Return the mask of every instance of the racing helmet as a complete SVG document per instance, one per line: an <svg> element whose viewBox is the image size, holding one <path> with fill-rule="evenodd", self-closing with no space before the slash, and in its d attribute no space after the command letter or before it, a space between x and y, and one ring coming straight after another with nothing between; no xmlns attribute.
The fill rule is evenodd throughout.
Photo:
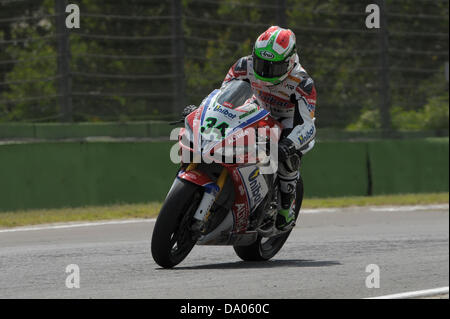
<svg viewBox="0 0 450 319"><path fill-rule="evenodd" d="M295 35L290 29L286 29L276 26L272 26L259 36L256 41L252 52L253 62L253 69L255 77L265 86L276 85L285 79L295 66L296 60L298 60Z"/></svg>

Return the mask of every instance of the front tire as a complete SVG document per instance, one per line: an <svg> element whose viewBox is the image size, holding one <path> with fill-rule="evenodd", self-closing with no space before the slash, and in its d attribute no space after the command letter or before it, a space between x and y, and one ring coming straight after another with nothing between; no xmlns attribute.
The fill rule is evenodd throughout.
<svg viewBox="0 0 450 319"><path fill-rule="evenodd" d="M201 190L198 186L188 182L178 180L168 195L162 207L155 224L152 236L151 246L151 250L153 258L157 264L164 268L171 268L183 261L190 252L196 243L190 228L192 222L192 218L198 206L201 199Z"/></svg>
<svg viewBox="0 0 450 319"><path fill-rule="evenodd" d="M270 259L276 255L281 249L288 238L292 230L284 234L275 237L265 238L259 235L256 241L252 244L248 246L235 246L233 247L236 253L242 260L247 261L266 261ZM303 197L303 182L300 176L296 189L295 210L296 220L297 220L302 203Z"/></svg>

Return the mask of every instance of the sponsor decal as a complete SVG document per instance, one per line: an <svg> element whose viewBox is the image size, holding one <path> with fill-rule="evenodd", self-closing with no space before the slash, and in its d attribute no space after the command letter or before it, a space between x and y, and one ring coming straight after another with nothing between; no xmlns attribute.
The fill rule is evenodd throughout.
<svg viewBox="0 0 450 319"><path fill-rule="evenodd" d="M257 88L262 88L262 87L259 83L255 82L252 81L251 84L252 87Z"/></svg>
<svg viewBox="0 0 450 319"><path fill-rule="evenodd" d="M295 86L290 84L286 82L284 85L284 87L288 89L293 91L295 88Z"/></svg>
<svg viewBox="0 0 450 319"><path fill-rule="evenodd" d="M298 78L291 75L288 75L288 78L293 81L297 83L300 83L301 81L302 80Z"/></svg>
<svg viewBox="0 0 450 319"><path fill-rule="evenodd" d="M224 102L223 105L225 107L233 109L232 108L234 107L233 104L232 104L228 102Z"/></svg>
<svg viewBox="0 0 450 319"><path fill-rule="evenodd" d="M299 141L302 146L306 141L308 141L310 137L314 134L314 127L313 127L308 131L307 131L305 135L301 134L298 138Z"/></svg>
<svg viewBox="0 0 450 319"><path fill-rule="evenodd" d="M274 54L268 51L261 51L260 54L263 57L268 59L272 59L274 58Z"/></svg>
<svg viewBox="0 0 450 319"><path fill-rule="evenodd" d="M258 98L263 102L267 104L272 107L277 107L286 108L291 107L294 105L293 104L286 100L277 97L268 93L262 92L264 91L257 91L258 95Z"/></svg>
<svg viewBox="0 0 450 319"><path fill-rule="evenodd" d="M186 179L196 180L198 177L197 175L192 172L190 172L180 171L179 175L178 176L179 178Z"/></svg>
<svg viewBox="0 0 450 319"><path fill-rule="evenodd" d="M242 119L254 113L257 109L255 106L253 109L239 116L239 119Z"/></svg>
<svg viewBox="0 0 450 319"><path fill-rule="evenodd" d="M315 106L311 104L307 103L307 108L309 112L314 112L315 110Z"/></svg>
<svg viewBox="0 0 450 319"><path fill-rule="evenodd" d="M236 140L244 137L245 136L249 136L250 134L250 133L249 129L245 129L245 130L240 129L237 133L233 135L233 139Z"/></svg>
<svg viewBox="0 0 450 319"><path fill-rule="evenodd" d="M278 94L285 96L287 98L289 98L289 95L286 93L281 91L277 93L280 93Z"/></svg>
<svg viewBox="0 0 450 319"><path fill-rule="evenodd" d="M237 231L242 231L246 229L247 225L247 217L246 210L247 212L246 205L244 204L235 203L236 219L236 227Z"/></svg>
<svg viewBox="0 0 450 319"><path fill-rule="evenodd" d="M224 109L221 105L217 104L213 109L213 111L218 112L230 118L230 119L234 119L236 116L236 114L234 114L225 108Z"/></svg>
<svg viewBox="0 0 450 319"><path fill-rule="evenodd" d="M249 181L253 181L255 179L259 176L259 168L256 168L249 176Z"/></svg>
<svg viewBox="0 0 450 319"><path fill-rule="evenodd" d="M187 172L186 175L187 176L193 179L194 180L196 180L198 177L197 173L196 175L195 172Z"/></svg>
<svg viewBox="0 0 450 319"><path fill-rule="evenodd" d="M271 107L270 109L271 113L276 114L278 115L276 116L280 116L280 114L284 116L288 115L289 114L293 114L294 110L294 106L287 108L283 108Z"/></svg>
<svg viewBox="0 0 450 319"><path fill-rule="evenodd" d="M243 231L246 229L248 222L249 206L248 208L247 198L242 178L239 172L238 168L232 168L232 176L237 187L235 190L235 202L232 209L234 217L234 230L238 232Z"/></svg>
<svg viewBox="0 0 450 319"><path fill-rule="evenodd" d="M250 191L255 204L262 200L261 191L262 187L257 178L259 175L259 168L257 168L249 175L248 180L250 183Z"/></svg>

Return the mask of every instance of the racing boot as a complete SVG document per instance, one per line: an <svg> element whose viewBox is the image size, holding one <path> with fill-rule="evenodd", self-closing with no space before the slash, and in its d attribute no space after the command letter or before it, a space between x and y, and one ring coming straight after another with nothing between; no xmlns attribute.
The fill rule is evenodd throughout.
<svg viewBox="0 0 450 319"><path fill-rule="evenodd" d="M280 181L280 193L281 197L280 204L281 206L278 212L276 219L276 227L280 230L286 230L294 226L295 222L295 210L291 208L293 201L295 198L295 193L296 185L298 177L298 173L296 171L295 174L296 175L288 177L279 175Z"/></svg>
<svg viewBox="0 0 450 319"><path fill-rule="evenodd" d="M288 138L284 138L280 140L278 147L278 158L279 162L278 169L279 186L280 194L280 205L281 207L278 212L276 219L276 227L281 230L286 230L293 227L295 223L295 210L291 209L292 203L295 198L296 191L296 187L299 175L300 159L301 155L296 150L294 143Z"/></svg>

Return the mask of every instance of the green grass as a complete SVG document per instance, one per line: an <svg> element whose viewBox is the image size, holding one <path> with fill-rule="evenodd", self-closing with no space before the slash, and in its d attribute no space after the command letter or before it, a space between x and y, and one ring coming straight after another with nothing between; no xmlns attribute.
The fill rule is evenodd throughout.
<svg viewBox="0 0 450 319"><path fill-rule="evenodd" d="M157 215L161 206L161 203L152 202L147 204L131 204L104 206L98 206L74 208L47 209L7 212L0 212L0 227L11 227L51 223L66 222L89 221L138 218L152 218Z"/></svg>
<svg viewBox="0 0 450 319"><path fill-rule="evenodd" d="M162 203L153 202L146 204L129 204L93 207L71 208L36 210L9 212L0 212L0 228L7 228L20 226L50 223L105 220L139 218L156 218ZM445 193L419 194L391 195L383 196L361 197L319 198L309 198L304 200L303 204L303 208L348 207L353 206L405 205L409 205L449 203L449 192Z"/></svg>
<svg viewBox="0 0 450 319"><path fill-rule="evenodd" d="M303 207L308 208L347 207L354 206L371 206L394 205L417 205L436 204L449 203L449 195L448 191L443 193L413 194L392 195L370 196L341 197L337 198L319 198L305 199Z"/></svg>

